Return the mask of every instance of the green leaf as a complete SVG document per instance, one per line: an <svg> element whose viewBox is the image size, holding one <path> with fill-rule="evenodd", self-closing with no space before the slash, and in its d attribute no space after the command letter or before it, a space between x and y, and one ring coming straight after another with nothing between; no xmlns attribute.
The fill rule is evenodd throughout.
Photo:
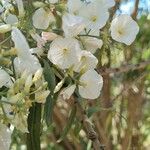
<svg viewBox="0 0 150 150"><path fill-rule="evenodd" d="M52 122L53 113L53 109L56 101L57 99L58 94L54 94L54 90L56 86L56 79L53 68L51 67L50 66L48 62L44 60L44 72L43 70L45 80L48 82L48 87L51 92L49 96L47 97L44 109L44 118L46 122L47 126L50 126Z"/></svg>
<svg viewBox="0 0 150 150"><path fill-rule="evenodd" d="M83 127L83 126L79 120L80 119L76 119L74 125L75 123L74 134L77 138L79 135L79 133Z"/></svg>
<svg viewBox="0 0 150 150"><path fill-rule="evenodd" d="M47 97L44 109L44 118L46 122L46 124L48 127L52 124L53 118L53 109L55 105L58 95L59 94L51 95L51 94Z"/></svg>
<svg viewBox="0 0 150 150"><path fill-rule="evenodd" d="M27 133L27 149L30 150L41 150L40 143L41 127L41 108L42 108L41 104L36 103L35 102L31 108L30 107L29 113L30 111L28 118L28 127L29 133Z"/></svg>
<svg viewBox="0 0 150 150"><path fill-rule="evenodd" d="M54 72L52 66L51 68L48 62L44 60L44 72L43 70L45 80L48 82L48 86L51 92L52 93L53 93L56 85L56 80Z"/></svg>
<svg viewBox="0 0 150 150"><path fill-rule="evenodd" d="M100 110L100 108L98 107L92 107L88 108L87 112L87 116L90 117L95 113L99 112Z"/></svg>
<svg viewBox="0 0 150 150"><path fill-rule="evenodd" d="M76 106L75 108L74 106L70 114L69 119L65 128L64 129L60 138L58 141L59 142L61 142L66 136L70 130L72 126L72 125L74 122L77 110Z"/></svg>

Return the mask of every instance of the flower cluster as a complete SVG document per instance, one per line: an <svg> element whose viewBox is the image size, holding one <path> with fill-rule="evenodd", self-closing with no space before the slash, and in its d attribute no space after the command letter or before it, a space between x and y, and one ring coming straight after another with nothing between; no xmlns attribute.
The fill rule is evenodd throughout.
<svg viewBox="0 0 150 150"><path fill-rule="evenodd" d="M0 33L8 33L11 37L11 46L15 51L15 58L13 55L13 65L6 69L0 69L0 87L2 90L3 96L1 96L1 101L10 105L9 109L5 109L6 104L2 110L6 115L8 120L4 121L11 123L18 129L24 132L27 132L27 118L29 110L33 103L40 103L44 104L48 95L50 94L59 93L63 99L69 99L73 93L85 99L97 99L100 95L103 84L103 78L95 70L98 64L98 59L95 54L105 44L100 38L101 30L109 20L109 9L115 5L115 0L68 0L67 3L62 3L58 0L47 0L43 2L37 1L33 2L31 7L26 11L22 0L2 0L0 4L1 21L0 24ZM113 19L110 26L110 36L116 41L129 45L134 41L139 30L137 23L128 15L122 14ZM53 91L47 87L47 83L44 78L43 69L43 60L47 61L50 67L52 67L57 78L58 83Z"/></svg>

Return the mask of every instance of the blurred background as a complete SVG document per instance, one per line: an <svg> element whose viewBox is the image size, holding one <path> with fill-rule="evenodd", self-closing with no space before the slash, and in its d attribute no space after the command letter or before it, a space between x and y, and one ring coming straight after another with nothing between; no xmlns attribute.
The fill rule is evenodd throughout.
<svg viewBox="0 0 150 150"><path fill-rule="evenodd" d="M106 43L103 47L96 55L99 60L99 65L97 69L103 76L104 80L104 84L100 99L93 101L84 101L83 105L87 115L90 119L101 143L103 144L106 150L150 150L150 0L116 0L116 5L110 11L111 15L110 20L106 26L100 31L108 35L107 39L102 39ZM63 101L62 102L61 97L51 111L52 123L49 127L43 126L43 132L41 137L43 150L92 150L92 142L88 139L86 134L82 127L82 120L80 120L80 115L74 119L70 118L71 108L71 99L69 102ZM123 13L130 14L138 23L140 27L140 31L136 40L135 43L128 47L113 41L110 36L109 31L110 23L112 19L112 16ZM12 144L11 149L22 150L20 149L25 149L25 136L16 130L12 136ZM107 44L108 40L110 40L112 44Z"/></svg>

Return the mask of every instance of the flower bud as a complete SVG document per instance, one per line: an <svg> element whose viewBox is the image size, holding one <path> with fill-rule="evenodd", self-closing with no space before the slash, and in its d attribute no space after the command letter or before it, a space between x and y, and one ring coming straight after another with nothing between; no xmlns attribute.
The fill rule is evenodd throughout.
<svg viewBox="0 0 150 150"><path fill-rule="evenodd" d="M46 41L52 41L58 37L58 35L52 32L42 32L42 39Z"/></svg>
<svg viewBox="0 0 150 150"><path fill-rule="evenodd" d="M25 88L24 89L26 93L29 93L30 92L30 88L32 84L32 74L30 74L27 79L25 83Z"/></svg>
<svg viewBox="0 0 150 150"><path fill-rule="evenodd" d="M50 93L50 91L48 90L40 92L39 92L35 94L35 99L37 103L45 103L47 97Z"/></svg>
<svg viewBox="0 0 150 150"><path fill-rule="evenodd" d="M57 93L62 87L64 83L65 79L63 79L63 80L59 82L56 86L54 90L54 93Z"/></svg>
<svg viewBox="0 0 150 150"><path fill-rule="evenodd" d="M75 83L74 85L69 86L61 91L60 96L61 94L64 100L68 100L74 92L76 87Z"/></svg>
<svg viewBox="0 0 150 150"><path fill-rule="evenodd" d="M0 33L5 33L10 31L11 29L11 25L9 24L3 24L5 25L1 25L0 28Z"/></svg>
<svg viewBox="0 0 150 150"><path fill-rule="evenodd" d="M37 81L42 77L43 69L38 69L40 70L37 70L33 78L33 82L36 82Z"/></svg>
<svg viewBox="0 0 150 150"><path fill-rule="evenodd" d="M46 5L42 2L38 1L34 2L33 1L33 6L36 8L44 7Z"/></svg>

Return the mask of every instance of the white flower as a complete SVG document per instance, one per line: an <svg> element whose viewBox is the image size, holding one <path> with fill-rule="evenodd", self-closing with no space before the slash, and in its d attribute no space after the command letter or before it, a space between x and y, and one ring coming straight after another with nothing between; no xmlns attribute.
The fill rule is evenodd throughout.
<svg viewBox="0 0 150 150"><path fill-rule="evenodd" d="M11 132L7 127L7 126L0 123L0 146L1 150L9 150L9 149L11 142Z"/></svg>
<svg viewBox="0 0 150 150"><path fill-rule="evenodd" d="M77 15L83 17L84 20L86 24L88 30L91 30L92 35L99 35L99 29L100 29L105 26L106 23L109 17L108 9L107 11L103 5L100 6L93 2L93 3L88 4L83 7L79 12L79 15Z"/></svg>
<svg viewBox="0 0 150 150"><path fill-rule="evenodd" d="M32 55L28 44L24 36L20 30L16 28L13 28L12 33L12 40L13 40L15 44L15 49L16 47L18 57L14 59L14 64L16 72L19 74L25 71L25 70L29 72L29 73L33 73L34 74L37 70L41 68L41 66L38 59L33 55Z"/></svg>
<svg viewBox="0 0 150 150"><path fill-rule="evenodd" d="M12 82L10 77L8 73L2 69L0 69L0 88L3 86L10 87L12 84Z"/></svg>
<svg viewBox="0 0 150 150"><path fill-rule="evenodd" d="M66 100L67 100L71 97L75 90L76 86L75 84L70 86L69 86L62 90L60 94L61 96L62 94L63 99Z"/></svg>
<svg viewBox="0 0 150 150"><path fill-rule="evenodd" d="M77 40L76 40L72 38L58 38L56 39L52 42L52 43L50 47L50 49L48 53L48 57L51 62L56 65L60 68L63 69L67 69L69 68L78 62L80 58L80 46Z"/></svg>
<svg viewBox="0 0 150 150"><path fill-rule="evenodd" d="M49 0L49 3L56 4L54 3L58 3L59 0Z"/></svg>
<svg viewBox="0 0 150 150"><path fill-rule="evenodd" d="M129 15L123 14L121 15L120 15L114 19L113 20L111 24L111 29L110 27L111 33L111 35L113 39L119 42L124 43L127 45L131 45L135 39L137 34L138 34L139 30L139 26L138 25Z"/></svg>
<svg viewBox="0 0 150 150"><path fill-rule="evenodd" d="M98 48L99 48L100 50L103 45L103 41L100 39L99 39L92 37L82 37L82 41L86 49L87 50L91 52L93 55L95 53Z"/></svg>
<svg viewBox="0 0 150 150"><path fill-rule="evenodd" d="M14 119L13 117L12 123L16 128L17 129L24 133L28 133L29 132L28 129L27 120L28 114L18 113L16 115L15 113Z"/></svg>
<svg viewBox="0 0 150 150"><path fill-rule="evenodd" d="M99 35L99 29L100 29L105 26L106 23L109 17L108 9L113 6L114 6L115 3L114 0L88 0L84 1L78 0L69 0L67 4L69 12L76 15L83 18L85 22L88 30L91 30L90 34L95 35Z"/></svg>
<svg viewBox="0 0 150 150"><path fill-rule="evenodd" d="M69 11L69 13L71 13L77 15L80 9L82 9L82 8L85 4L83 1L79 0L68 0L67 6Z"/></svg>
<svg viewBox="0 0 150 150"><path fill-rule="evenodd" d="M91 69L95 69L97 64L98 64L98 59L90 52L84 50L82 51L81 52L81 57L80 62L75 65L74 67L74 71L76 72L80 72L81 70L86 71Z"/></svg>
<svg viewBox="0 0 150 150"><path fill-rule="evenodd" d="M95 70L90 70L88 71L82 75L79 81L82 84L80 85L79 86L79 93L81 96L82 97L86 99L95 99L99 97L100 93L101 90L103 85L103 81L102 76L98 74Z"/></svg>
<svg viewBox="0 0 150 150"><path fill-rule="evenodd" d="M30 73L33 74L39 69L41 68L41 66L38 59L33 55L32 55L27 59L23 59L19 57L16 57L14 60L14 64L16 73L19 74L23 73L25 70L30 74Z"/></svg>
<svg viewBox="0 0 150 150"><path fill-rule="evenodd" d="M51 93L50 92L49 90L44 90L46 91L42 91L35 93L35 99L37 103L42 103L43 105L46 101L47 96Z"/></svg>
<svg viewBox="0 0 150 150"><path fill-rule="evenodd" d="M48 12L43 9L45 8L40 8L36 10L32 18L33 24L35 28L40 29L47 29L50 23L50 22L54 22L54 20L55 20L53 15L50 11Z"/></svg>
<svg viewBox="0 0 150 150"><path fill-rule="evenodd" d="M84 30L85 26L85 24L82 18L74 15L69 14L65 14L62 18L62 24L63 22L62 27L66 37L73 37L77 36L80 32Z"/></svg>

